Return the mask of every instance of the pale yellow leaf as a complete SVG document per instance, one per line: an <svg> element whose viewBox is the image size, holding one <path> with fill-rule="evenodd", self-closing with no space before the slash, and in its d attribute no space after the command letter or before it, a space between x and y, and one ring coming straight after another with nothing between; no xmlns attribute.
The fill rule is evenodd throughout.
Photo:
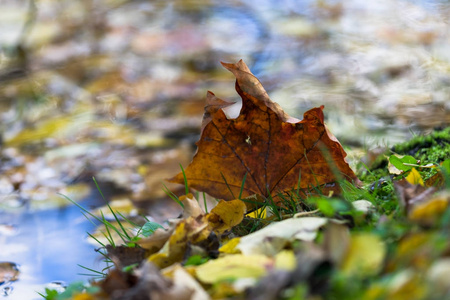
<svg viewBox="0 0 450 300"><path fill-rule="evenodd" d="M284 250L280 252L275 256L275 268L281 270L291 271L295 269L297 264L296 258L294 252L291 250Z"/></svg>
<svg viewBox="0 0 450 300"><path fill-rule="evenodd" d="M306 217L302 218L297 218L287 219L279 222L275 222L260 230L246 236L241 237L239 245L236 247L244 254L264 254L272 256L282 250L288 241L297 239L299 240L310 241L314 240L317 234L317 230L328 222L328 219L316 217Z"/></svg>
<svg viewBox="0 0 450 300"><path fill-rule="evenodd" d="M430 226L434 224L439 221L441 217L447 209L450 201L450 194L445 192L439 194L428 200L424 202L413 205L407 217L412 221L416 222L423 225Z"/></svg>
<svg viewBox="0 0 450 300"><path fill-rule="evenodd" d="M240 250L236 248L239 243L241 238L237 237L230 240L221 247L220 248L219 250L221 253L234 254L240 253Z"/></svg>
<svg viewBox="0 0 450 300"><path fill-rule="evenodd" d="M197 267L196 272L198 279L204 283L212 284L227 280L234 280L242 278L259 278L265 275L267 271L266 268L273 264L273 260L264 255L247 255L237 254L235 255L228 255L215 260L211 260L204 264Z"/></svg>
<svg viewBox="0 0 450 300"><path fill-rule="evenodd" d="M376 235L368 233L360 233L352 235L349 248L341 266L342 271L347 275L372 275L377 273L380 269L382 265L386 252L385 246L382 240Z"/></svg>

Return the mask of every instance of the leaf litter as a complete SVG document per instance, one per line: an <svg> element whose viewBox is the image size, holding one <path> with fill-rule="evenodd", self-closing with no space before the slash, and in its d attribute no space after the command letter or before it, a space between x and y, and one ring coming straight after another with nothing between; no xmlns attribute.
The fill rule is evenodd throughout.
<svg viewBox="0 0 450 300"><path fill-rule="evenodd" d="M338 153L331 156L346 171L339 181L325 157L324 148L307 161L313 165L318 157L321 171L325 170L324 181L307 181L308 194L297 181L289 181L284 188L261 190L250 185L258 186L256 179L246 188L245 174L249 169L222 174L218 173L205 174L208 170L195 163L204 141L229 145L227 139L233 140L235 132L216 134L228 119L221 111L228 104L208 93L202 132L197 153L191 165L173 179L185 184L186 191L191 187L225 198L207 213L198 200L191 193L178 198L184 209L179 218L170 220L167 226L155 227L150 235L141 237L126 246L107 247L108 253L115 266L103 279L91 284L100 287L101 292L82 294L90 299L119 299L141 297L145 299L221 299L225 298L242 299L317 299L343 298L348 299L408 299L413 292L417 299L446 296L450 290L448 282L438 279L440 274L445 274L446 256L450 248L447 229L450 223L448 188L448 160L431 162L440 166L437 171L444 180L432 187L426 185L423 179L425 167L408 167L401 160L391 159L403 171L386 181L385 186L363 186L345 162L345 153L340 145L325 128L321 119L314 125L324 129L310 144L315 144L324 134L331 143L324 143ZM236 88L243 98L242 112L256 115L252 121L258 122L258 114L279 116L284 114L268 98L256 78L248 72L241 79L237 79ZM250 199L260 199L256 205L267 211L263 219L256 216L248 217ZM289 215L276 213L288 209L284 201L273 202L274 197L283 197L291 196L297 210ZM228 149L262 145L270 140L249 143L244 134ZM237 236L235 229L249 221L262 222L259 230L246 227L247 234ZM214 169L215 156L223 158L217 147L202 159L204 165ZM242 80L253 83L253 94L240 87ZM240 62L235 65L225 65L237 72L249 69ZM331 191L319 187L331 181L340 188ZM264 126L251 126L243 131L249 136ZM224 182L215 190L204 186L220 180ZM246 98L252 98L252 109L246 108ZM238 123L224 126L225 130L240 127ZM390 202L396 209L387 210L384 202ZM234 170L236 164L227 163L225 169ZM259 96L267 106L258 107ZM232 151L237 158L245 152ZM216 121L215 131L207 128ZM258 162L264 164L268 152ZM386 188L391 192L391 198L386 198ZM392 196L395 186L398 196ZM303 151L300 157L306 156L308 151ZM316 131L308 131L315 137ZM260 193L255 197L249 193Z"/></svg>

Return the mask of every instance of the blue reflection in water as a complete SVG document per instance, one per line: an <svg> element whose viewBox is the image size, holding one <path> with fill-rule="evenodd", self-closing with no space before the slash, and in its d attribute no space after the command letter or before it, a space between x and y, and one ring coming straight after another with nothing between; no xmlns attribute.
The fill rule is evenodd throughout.
<svg viewBox="0 0 450 300"><path fill-rule="evenodd" d="M94 231L94 225L83 216L78 207L71 205L63 208L38 212L16 213L0 213L0 223L10 223L16 225L18 230L17 234L8 236L0 236L0 261L8 261L16 263L20 266L21 273L17 282L11 283L15 290L6 298L11 299L33 299L29 296L40 298L35 291L43 291L43 286L53 281L64 281L69 283L77 280L87 281L90 277L79 274L89 272L78 266L78 264L100 271L103 267L100 255L95 251L95 247L86 241L86 231ZM81 204L87 207L90 201L86 201Z"/></svg>

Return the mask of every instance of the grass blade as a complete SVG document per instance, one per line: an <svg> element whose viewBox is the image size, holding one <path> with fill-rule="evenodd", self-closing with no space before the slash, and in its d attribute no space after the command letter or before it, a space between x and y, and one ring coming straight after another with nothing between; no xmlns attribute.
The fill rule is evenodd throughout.
<svg viewBox="0 0 450 300"><path fill-rule="evenodd" d="M180 163L180 167L183 175L185 188L185 194L187 195L189 194L189 190L187 178L184 170L181 164Z"/></svg>
<svg viewBox="0 0 450 300"><path fill-rule="evenodd" d="M76 264L80 267L93 273L95 274L80 274L79 272L79 275L95 276L99 277L98 276L104 277L107 275L99 271L83 266L79 264Z"/></svg>
<svg viewBox="0 0 450 300"><path fill-rule="evenodd" d="M233 193L225 177L221 171L221 175L225 183L233 198L233 199L237 199L236 198Z"/></svg>
<svg viewBox="0 0 450 300"><path fill-rule="evenodd" d="M240 191L238 199L241 199L244 188L245 183L248 172L246 172L243 178Z"/></svg>
<svg viewBox="0 0 450 300"><path fill-rule="evenodd" d="M300 190L301 178L301 169L299 169L299 177L297 185L297 196L301 195L300 194Z"/></svg>
<svg viewBox="0 0 450 300"><path fill-rule="evenodd" d="M162 183L164 188L163 189L163 190L166 194L168 196L177 203L183 208L184 208L184 204L178 199L178 197L167 188L164 183Z"/></svg>
<svg viewBox="0 0 450 300"><path fill-rule="evenodd" d="M95 177L92 177L93 180L97 188L97 189L101 195L103 199L103 200L107 201L106 200L96 180Z"/></svg>
<svg viewBox="0 0 450 300"><path fill-rule="evenodd" d="M207 215L208 211L207 205L205 192L203 192L203 198L204 202L205 212Z"/></svg>
<svg viewBox="0 0 450 300"><path fill-rule="evenodd" d="M114 217L117 223L118 223L124 234L128 239L129 240L131 240L131 238L128 234L124 227L123 227L122 223L112 209L108 203L107 205ZM124 242L128 242L126 241L124 240Z"/></svg>

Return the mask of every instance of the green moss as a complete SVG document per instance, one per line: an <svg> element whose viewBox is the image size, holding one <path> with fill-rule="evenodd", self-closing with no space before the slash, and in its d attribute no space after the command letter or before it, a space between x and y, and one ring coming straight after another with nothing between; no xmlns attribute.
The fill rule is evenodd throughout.
<svg viewBox="0 0 450 300"><path fill-rule="evenodd" d="M450 126L442 130L437 130L428 135L423 135L414 137L413 139L405 143L399 144L393 147L392 150L396 153L403 155L410 155L419 160L420 160L421 164L432 163L440 163L446 159L450 158Z"/></svg>
<svg viewBox="0 0 450 300"><path fill-rule="evenodd" d="M410 141L393 146L391 150L395 153L402 155L410 155L419 160L421 165L425 165L429 163L437 164L445 160L450 158L450 127L440 130L436 130L427 135L420 135L413 138ZM368 183L377 181L382 177L389 175L388 168L388 161L387 157L392 154L388 152L377 157L368 170L363 171L357 176L363 181ZM425 180L436 173L436 170L432 169L423 169L421 174Z"/></svg>
<svg viewBox="0 0 450 300"><path fill-rule="evenodd" d="M392 154L391 151L401 155L410 155L421 162L418 164L425 165L430 163L437 164L443 161L450 158L450 127L440 130L434 131L428 135L417 136L407 142L396 145L389 151L379 156L372 164L369 169L358 174L359 179L366 183L366 188L371 194L374 203L382 214L389 215L396 219L403 214L398 204L398 200L391 180L399 179L402 175L395 177L388 172L388 157ZM429 168L418 168L424 181L434 175L438 170Z"/></svg>

